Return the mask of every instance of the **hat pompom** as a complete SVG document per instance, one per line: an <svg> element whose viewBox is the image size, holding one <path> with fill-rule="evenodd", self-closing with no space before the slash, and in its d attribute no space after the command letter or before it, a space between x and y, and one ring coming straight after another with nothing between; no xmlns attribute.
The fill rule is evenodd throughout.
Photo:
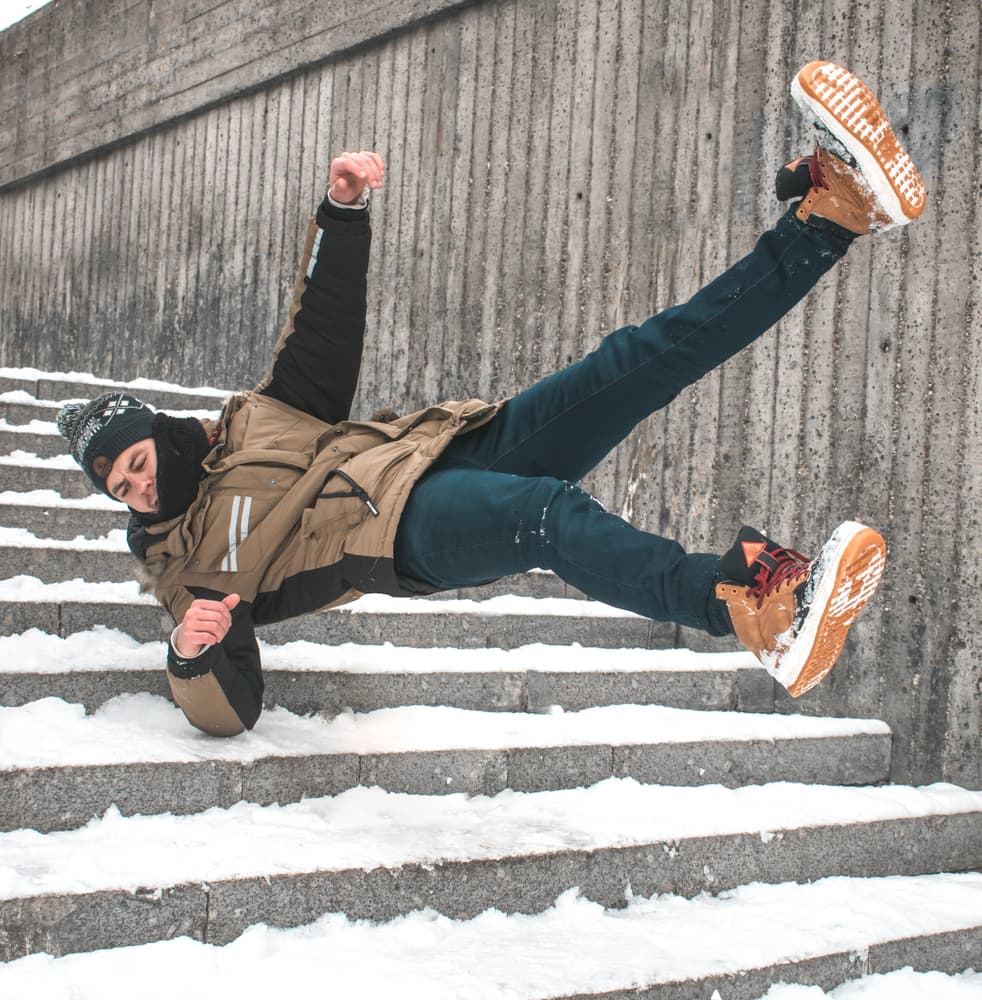
<svg viewBox="0 0 982 1000"><path fill-rule="evenodd" d="M65 404L56 417L56 422L57 428L61 435L70 440L74 434L82 412L88 404L79 402L75 402Z"/></svg>

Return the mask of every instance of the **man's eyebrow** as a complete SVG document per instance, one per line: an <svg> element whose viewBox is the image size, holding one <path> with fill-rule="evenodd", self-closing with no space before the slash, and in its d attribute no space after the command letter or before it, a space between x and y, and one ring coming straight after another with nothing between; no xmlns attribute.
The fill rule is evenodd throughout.
<svg viewBox="0 0 982 1000"><path fill-rule="evenodd" d="M115 474L117 476L122 476L125 471L130 471L132 463L132 455L128 461L126 470L116 471L115 467L115 463L112 464L105 478L108 484L110 478ZM110 492L117 493L122 485L124 484L117 481L116 486L110 485Z"/></svg>

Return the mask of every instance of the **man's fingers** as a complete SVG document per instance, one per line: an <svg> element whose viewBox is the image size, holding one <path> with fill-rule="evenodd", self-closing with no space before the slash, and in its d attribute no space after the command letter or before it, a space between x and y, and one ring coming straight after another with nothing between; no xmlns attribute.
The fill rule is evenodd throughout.
<svg viewBox="0 0 982 1000"><path fill-rule="evenodd" d="M181 641L187 648L216 645L219 644L224 637L216 632L199 629L188 629L185 625L181 631Z"/></svg>
<svg viewBox="0 0 982 1000"><path fill-rule="evenodd" d="M182 624L182 634L189 643L194 642L201 644L213 644L222 640L230 629L232 622L231 611L240 601L239 595L229 595L221 601L215 601L199 599L192 602L185 615Z"/></svg>
<svg viewBox="0 0 982 1000"><path fill-rule="evenodd" d="M189 614L190 620L197 624L203 625L216 624L223 626L227 628L231 626L231 617L227 610L223 607L221 611L203 610L198 610Z"/></svg>
<svg viewBox="0 0 982 1000"><path fill-rule="evenodd" d="M182 625L181 634L188 642L200 645L207 644L216 644L223 640L228 631L229 625L217 620L208 620L193 619L185 621Z"/></svg>
<svg viewBox="0 0 982 1000"><path fill-rule="evenodd" d="M219 601L200 599L194 600L188 608L181 623L176 644L179 653L188 656L197 655L201 647L219 644L225 638L232 624L232 610L241 602L240 594L230 594Z"/></svg>
<svg viewBox="0 0 982 1000"><path fill-rule="evenodd" d="M368 186L374 189L381 187L384 181L384 162L378 154L370 151L356 152L344 152L332 161L331 170L332 183L342 184L360 190L362 186Z"/></svg>
<svg viewBox="0 0 982 1000"><path fill-rule="evenodd" d="M364 177L371 187L375 188L381 186L384 178L384 164L381 157L377 153L371 152L363 152L358 155L364 170Z"/></svg>

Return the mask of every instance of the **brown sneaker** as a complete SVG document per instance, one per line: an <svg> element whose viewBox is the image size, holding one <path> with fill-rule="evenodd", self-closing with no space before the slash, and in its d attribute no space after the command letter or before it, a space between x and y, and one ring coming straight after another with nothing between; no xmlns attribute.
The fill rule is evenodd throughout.
<svg viewBox="0 0 982 1000"><path fill-rule="evenodd" d="M817 685L831 670L839 656L853 621L872 597L884 570L886 549L878 532L855 522L844 522L833 534L814 561L792 550L783 548L750 527L742 528L735 544L720 560L715 596L726 602L736 637L795 698Z"/></svg>
<svg viewBox="0 0 982 1000"><path fill-rule="evenodd" d="M811 160L812 185L796 210L796 216L802 221L819 228L840 227L856 235L885 230L894 226L891 218L870 195L870 191L858 171L850 167L836 155L818 146Z"/></svg>
<svg viewBox="0 0 982 1000"><path fill-rule="evenodd" d="M825 219L858 234L906 224L919 216L926 206L926 190L913 162L896 137L878 101L866 85L847 70L828 62L817 61L808 64L799 71L791 85L792 96L806 115L819 128L819 145L824 148L818 165L822 183L815 185L796 212L803 222Z"/></svg>

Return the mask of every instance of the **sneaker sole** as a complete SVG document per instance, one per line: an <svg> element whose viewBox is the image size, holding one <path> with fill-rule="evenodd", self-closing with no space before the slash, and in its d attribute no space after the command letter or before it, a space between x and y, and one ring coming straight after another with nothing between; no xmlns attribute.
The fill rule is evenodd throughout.
<svg viewBox="0 0 982 1000"><path fill-rule="evenodd" d="M875 593L885 567L886 547L882 536L874 530L855 522L844 522L833 534L815 561L809 586L815 589L809 600L809 611L800 631L777 665L776 676L792 697L799 697L822 681L836 663L853 622Z"/></svg>
<svg viewBox="0 0 982 1000"><path fill-rule="evenodd" d="M866 85L847 70L828 62L810 62L798 72L791 84L791 96L807 116L819 121L855 160L870 188L894 225L905 225L922 214L926 205L926 189L910 157L897 139L879 102Z"/></svg>

